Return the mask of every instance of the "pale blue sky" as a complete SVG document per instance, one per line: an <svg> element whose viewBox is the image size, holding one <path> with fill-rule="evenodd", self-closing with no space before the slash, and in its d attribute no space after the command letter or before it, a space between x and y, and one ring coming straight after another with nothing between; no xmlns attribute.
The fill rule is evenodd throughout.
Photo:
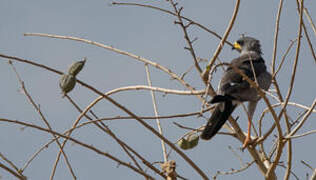
<svg viewBox="0 0 316 180"><path fill-rule="evenodd" d="M136 7L110 6L111 1L99 0L92 1L76 0L61 1L33 0L24 1L12 0L0 0L0 53L28 59L57 69L65 72L71 63L84 57L89 58L78 78L104 92L123 86L136 85L146 85L146 76L143 64L132 59L94 46L72 41L33 37L23 37L24 32L37 32L80 37L99 42L145 57L169 68L180 76L193 62L189 52L184 49L185 43L181 28L174 24L175 18L157 11ZM69 128L79 114L66 99L62 99L58 85L59 76L34 66L18 63L14 63L26 86L36 102L41 108L54 130L61 132ZM228 40L234 42L242 33L255 37L261 41L264 57L270 69L273 46L274 25L279 1L245 0L241 2L238 16ZM248 152L237 151L241 144L231 137L225 136L217 136L211 141L202 141L195 149L185 152L206 173L211 177L219 170L224 171L241 168L239 161L228 148L230 144L246 162L251 162ZM116 168L116 163L91 151L71 143L65 148L78 179L142 179L142 177L123 167ZM45 126L24 95L19 92L19 85L14 73L4 58L0 60L0 81L2 85L0 96L0 117L19 120ZM21 167L32 154L50 139L52 135L29 128L21 131L20 126L0 122L0 152ZM200 23L222 35L231 17L235 2L218 0L208 1L186 1L179 2L184 7L183 15ZM105 122L119 137L126 141L151 162L162 161L160 140L134 120ZM315 96L315 64L304 36L302 40L302 47L291 101L310 106ZM280 32L277 59L278 64L290 42L297 37L298 25L296 1L284 1L280 25ZM167 115L199 111L202 103L195 97L172 95L163 97L161 93L157 93L159 115ZM316 168L316 158L313 157L316 151L315 134L304 138L294 140L294 149L293 170L302 180L310 170L299 162L303 159ZM93 145L126 161L130 161L115 142L92 125L81 129L74 133L74 137ZM137 114L150 116L154 115L149 91L116 93L113 98ZM57 146L53 144L36 158L23 174L33 180L48 179L58 150ZM192 38L199 38L194 44L197 55L203 58L211 58L220 40L196 27L191 27L189 31ZM190 117L165 120L161 121L166 137L175 142L186 131L174 126L173 121L192 127L199 127L206 122L204 118ZM185 90L178 82L170 80L170 76L150 66L153 86ZM295 52L294 47L290 52L278 77L282 94L287 93ZM78 84L70 95L83 109L98 96ZM104 100L93 109L101 117L108 117L126 114ZM177 173L190 179L199 179L198 175L178 156L173 152L170 157L177 161ZM257 166L253 165L247 171L234 175L234 179L254 178L260 176ZM184 78L198 90L205 87L194 70ZM71 179L71 176L62 159L57 169L55 179ZM228 62L239 54L226 45L219 57L223 61ZM316 128L316 116L313 114L299 133ZM316 1L308 1L304 3L316 23ZM232 116L240 116L239 123L243 130L246 130L246 119L240 107ZM316 39L306 18L304 18L312 43L316 48ZM151 2L156 6L171 9L170 4L164 0ZM253 122L258 122L260 112L267 106L261 101ZM302 110L289 107L291 115L295 118ZM2 179L14 179L11 175L0 169ZM219 70L213 82L216 88L221 73ZM265 119L266 126L272 124L272 118L268 115ZM278 167L277 174L283 179L284 169ZM220 176L219 179L232 179L232 176ZM151 125L155 126L154 120Z"/></svg>

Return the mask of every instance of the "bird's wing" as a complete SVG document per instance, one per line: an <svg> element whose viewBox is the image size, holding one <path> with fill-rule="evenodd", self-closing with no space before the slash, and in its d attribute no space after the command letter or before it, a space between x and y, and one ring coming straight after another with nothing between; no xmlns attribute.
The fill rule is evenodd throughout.
<svg viewBox="0 0 316 180"><path fill-rule="evenodd" d="M220 129L237 106L234 102L235 100L240 101L250 101L249 106L250 106L249 110L251 111L249 115L252 116L256 106L257 102L260 98L258 94L256 89L251 87L247 81L243 79L241 75L236 72L229 66L225 72L221 80L219 87L219 95L215 96L211 102L212 103L218 103L216 106L201 135L201 138L207 140L211 139ZM260 88L267 90L271 83L271 75L266 71L266 67L263 60L261 56L255 53L250 53L241 56L235 59L231 63L231 65L236 67L239 69L252 80L257 80Z"/></svg>
<svg viewBox="0 0 316 180"><path fill-rule="evenodd" d="M229 95L235 98L240 101L252 101L258 99L257 93L255 89L251 87L249 83L238 73L234 71L233 67L228 67L223 76L220 83L219 89L219 93L223 95ZM231 61L231 65L239 69L252 80L257 80L263 74L267 72L266 67L264 61L261 56L256 54L250 53L241 56Z"/></svg>

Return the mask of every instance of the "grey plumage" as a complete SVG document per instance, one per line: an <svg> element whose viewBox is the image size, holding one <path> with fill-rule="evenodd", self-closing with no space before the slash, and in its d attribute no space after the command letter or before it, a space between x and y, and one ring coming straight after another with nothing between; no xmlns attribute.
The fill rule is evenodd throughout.
<svg viewBox="0 0 316 180"><path fill-rule="evenodd" d="M256 89L250 86L250 85L247 81L243 79L241 75L234 71L232 67L228 67L225 72L219 84L218 95L214 97L211 103L218 103L215 108L204 130L201 135L201 138L207 140L211 138L216 134L226 121L238 104L242 102L248 102L248 115L252 118L257 103L260 99ZM258 83L259 87L267 91L270 86L271 82L271 74L267 70L265 63L261 55L261 47L259 41L253 38L249 37L243 37L238 40L234 43L234 48L240 50L241 54L238 58L232 60L230 65L235 67L242 71L246 75L252 80Z"/></svg>

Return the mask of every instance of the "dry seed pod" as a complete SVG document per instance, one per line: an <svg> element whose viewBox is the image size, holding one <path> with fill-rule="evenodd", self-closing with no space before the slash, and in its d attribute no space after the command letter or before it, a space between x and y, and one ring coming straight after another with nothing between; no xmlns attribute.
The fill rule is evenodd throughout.
<svg viewBox="0 0 316 180"><path fill-rule="evenodd" d="M189 145L188 141L185 139L183 138L177 142L178 146L182 149L186 150L190 148Z"/></svg>
<svg viewBox="0 0 316 180"><path fill-rule="evenodd" d="M192 135L187 136L189 137L183 138L180 140L179 140L177 144L181 147L179 148L186 150L194 148L198 143L199 139L199 136L198 136L194 134Z"/></svg>
<svg viewBox="0 0 316 180"><path fill-rule="evenodd" d="M82 69L83 68L86 61L86 58L85 58L81 61L80 61L72 63L70 67L69 68L68 73L71 75L76 76Z"/></svg>
<svg viewBox="0 0 316 180"><path fill-rule="evenodd" d="M59 85L62 91L62 92L64 95L71 91L75 86L76 82L76 80L75 76L66 74L62 75L62 76L60 80Z"/></svg>
<svg viewBox="0 0 316 180"><path fill-rule="evenodd" d="M199 136L195 135L197 134L191 134L193 135L189 135L187 139L188 143L189 143L190 149L193 148L198 144L199 140Z"/></svg>

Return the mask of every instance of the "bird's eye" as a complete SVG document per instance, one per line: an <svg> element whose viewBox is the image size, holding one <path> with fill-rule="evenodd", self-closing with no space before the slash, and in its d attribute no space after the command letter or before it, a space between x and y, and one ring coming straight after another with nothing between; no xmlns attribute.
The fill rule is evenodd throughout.
<svg viewBox="0 0 316 180"><path fill-rule="evenodd" d="M241 46L243 46L244 42L243 40L238 40L237 43Z"/></svg>

